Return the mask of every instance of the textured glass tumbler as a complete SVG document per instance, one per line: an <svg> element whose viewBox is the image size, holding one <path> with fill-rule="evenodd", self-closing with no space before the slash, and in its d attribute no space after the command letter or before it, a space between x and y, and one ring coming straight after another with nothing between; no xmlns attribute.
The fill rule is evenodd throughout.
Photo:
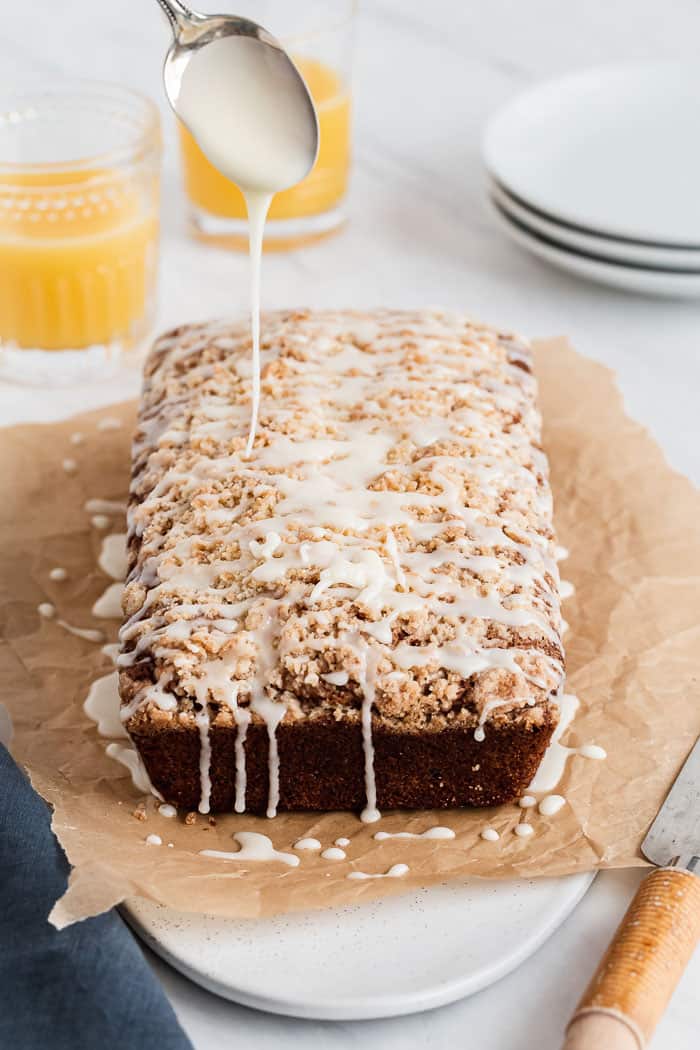
<svg viewBox="0 0 700 1050"><path fill-rule="evenodd" d="M121 87L99 83L60 81L0 99L0 378L35 384L65 384L110 373L121 364L125 353L140 344L150 331L154 314L158 248L159 175L161 147L158 110L149 100Z"/></svg>

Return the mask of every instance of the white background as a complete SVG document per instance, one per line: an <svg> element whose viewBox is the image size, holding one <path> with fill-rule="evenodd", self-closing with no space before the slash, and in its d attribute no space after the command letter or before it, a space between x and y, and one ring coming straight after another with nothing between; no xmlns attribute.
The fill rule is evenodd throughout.
<svg viewBox="0 0 700 1050"><path fill-rule="evenodd" d="M432 0L364 0L358 21L355 69L356 142L350 225L342 236L290 256L268 255L263 266L264 306L441 305L465 309L483 319L536 336L568 334L578 349L616 369L629 411L652 429L674 466L700 481L700 430L697 407L700 374L699 309L695 304L640 299L578 282L545 267L505 242L487 210L479 158L479 134L488 115L513 94L542 78L600 63L645 57L698 59L700 8L696 0L595 0L583 5L551 0ZM395 1049L471 1047L475 1050L555 1050L562 1028L640 877L637 873L604 873L571 918L540 952L516 973L469 1000L428 1014L398 1020L349 1024L301 1022L259 1014L215 999L158 963L154 963L197 1050L231 1046ZM65 73L122 82L161 100L160 65L169 38L165 22L149 0L34 0L20 4L1 0L0 82L3 92L28 75ZM235 312L247 303L246 260L187 241L171 119L163 104L165 140L163 233L159 326ZM0 421L44 420L135 393L138 379L131 377L52 395L0 385ZM688 970L653 1041L654 1050L687 1050L698 1045L697 1002L700 985L700 955ZM469 937L469 915L464 915L464 936Z"/></svg>

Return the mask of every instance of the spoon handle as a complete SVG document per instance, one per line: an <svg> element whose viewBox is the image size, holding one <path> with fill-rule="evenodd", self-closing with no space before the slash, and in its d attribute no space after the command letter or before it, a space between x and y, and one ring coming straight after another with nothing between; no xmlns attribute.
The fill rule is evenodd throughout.
<svg viewBox="0 0 700 1050"><path fill-rule="evenodd" d="M179 0L156 0L156 1L166 16L174 32L180 27L182 17L191 19L194 13Z"/></svg>

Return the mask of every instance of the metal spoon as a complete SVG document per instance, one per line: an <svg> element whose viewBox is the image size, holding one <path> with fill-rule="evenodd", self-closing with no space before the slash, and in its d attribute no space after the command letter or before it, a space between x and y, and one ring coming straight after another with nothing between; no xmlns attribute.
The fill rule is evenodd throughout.
<svg viewBox="0 0 700 1050"><path fill-rule="evenodd" d="M166 55L163 71L164 84L168 100L172 108L178 116L178 102L184 74L194 53L213 41L230 36L249 37L278 52L278 60L282 55L288 64L289 79L287 89L296 95L296 100L308 123L309 162L308 171L312 169L318 151L319 135L318 119L312 98L303 78L277 38L255 22L234 15L204 15L191 10L178 0L156 0L168 20L173 34L173 41Z"/></svg>

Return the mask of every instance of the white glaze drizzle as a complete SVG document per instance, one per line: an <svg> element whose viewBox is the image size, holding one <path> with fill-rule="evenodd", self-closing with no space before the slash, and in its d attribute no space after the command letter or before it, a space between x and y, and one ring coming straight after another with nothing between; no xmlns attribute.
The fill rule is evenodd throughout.
<svg viewBox="0 0 700 1050"><path fill-rule="evenodd" d="M249 228L250 294L252 352L251 362L252 370L252 389L250 423L245 452L246 457L250 456L254 443L257 430L260 405L261 379L260 372L260 293L261 261L265 220L272 200L272 193L247 190L243 193L246 204Z"/></svg>
<svg viewBox="0 0 700 1050"><path fill-rule="evenodd" d="M351 840L346 837L340 837L335 840L334 844L339 847L345 848L350 845Z"/></svg>
<svg viewBox="0 0 700 1050"><path fill-rule="evenodd" d="M145 839L146 844L156 846L162 845L162 838L158 835L154 833L150 833Z"/></svg>
<svg viewBox="0 0 700 1050"><path fill-rule="evenodd" d="M321 850L322 844L318 839L311 837L306 837L298 840L294 843L293 848L298 850L307 851L316 851Z"/></svg>
<svg viewBox="0 0 700 1050"><path fill-rule="evenodd" d="M65 581L68 577L68 573L66 569L58 566L50 570L49 577L52 581L57 582L61 582Z"/></svg>
<svg viewBox="0 0 700 1050"><path fill-rule="evenodd" d="M84 441L84 434L81 432L74 432L70 437L70 443L75 446L83 445Z"/></svg>
<svg viewBox="0 0 700 1050"><path fill-rule="evenodd" d="M591 743L580 746L581 747L575 749L571 749L572 753L577 754L588 759L597 760L603 760L607 758L607 752L602 746Z"/></svg>
<svg viewBox="0 0 700 1050"><path fill-rule="evenodd" d="M96 723L99 735L110 738L129 738L120 718L120 708L118 672L114 671L100 677L91 683L87 697L83 704L83 709L90 719Z"/></svg>
<svg viewBox="0 0 700 1050"><path fill-rule="evenodd" d="M542 799L539 804L538 809L539 813L544 816L551 816L556 814L559 810L565 806L566 800L563 796L556 794L551 794Z"/></svg>
<svg viewBox="0 0 700 1050"><path fill-rule="evenodd" d="M103 538L98 563L104 573L117 581L123 581L127 575L128 561L126 546L126 533L113 533Z"/></svg>
<svg viewBox="0 0 700 1050"><path fill-rule="evenodd" d="M89 514L99 514L114 515L126 513L127 507L126 501L118 500L111 500L99 498L91 498L86 501L84 505L84 510Z"/></svg>
<svg viewBox="0 0 700 1050"><path fill-rule="evenodd" d="M104 633L100 630L85 628L81 628L71 624L63 619L56 617L56 608L52 603L44 602L38 605L37 610L42 618L50 620L71 634L94 643L104 642L105 638Z"/></svg>
<svg viewBox="0 0 700 1050"><path fill-rule="evenodd" d="M565 600L573 596L575 592L575 586L570 580L561 579L559 585L559 594L561 600Z"/></svg>
<svg viewBox="0 0 700 1050"><path fill-rule="evenodd" d="M120 647L118 643L106 643L101 648L101 652L110 660L112 664L116 666Z"/></svg>
<svg viewBox="0 0 700 1050"><path fill-rule="evenodd" d="M162 796L153 786L143 763L137 751L133 747L125 746L114 742L107 745L106 752L108 756L122 765L129 771L133 784L137 789L145 794L151 794L162 801Z"/></svg>
<svg viewBox="0 0 700 1050"><path fill-rule="evenodd" d="M480 836L483 840L493 842L500 840L500 835L496 829L490 827L486 827L481 831Z"/></svg>
<svg viewBox="0 0 700 1050"><path fill-rule="evenodd" d="M195 720L200 736L200 754L199 761L200 783L200 799L197 810L204 815L210 812L211 782L210 770L211 762L210 719L208 705L205 703L195 716Z"/></svg>
<svg viewBox="0 0 700 1050"><path fill-rule="evenodd" d="M338 861L346 859L346 853L343 849L336 846L333 846L326 849L320 854L323 859Z"/></svg>
<svg viewBox="0 0 700 1050"><path fill-rule="evenodd" d="M348 684L349 679L349 675L347 671L338 671L334 672L331 672L321 675L322 680L334 686L344 686Z"/></svg>
<svg viewBox="0 0 700 1050"><path fill-rule="evenodd" d="M579 707L579 699L573 694L563 693L559 699L559 720L549 745L538 770L529 787L532 792L541 793L551 792L559 783L564 773L568 759L575 755L590 759L599 760L606 758L606 752L602 747L591 743L576 747L569 747L562 744L560 739L571 724Z"/></svg>
<svg viewBox="0 0 700 1050"><path fill-rule="evenodd" d="M61 618L56 618L54 622L68 633L82 639L97 644L105 642L105 633L98 629L86 628L79 627L68 622Z"/></svg>
<svg viewBox="0 0 700 1050"><path fill-rule="evenodd" d="M293 854L283 852L276 850L270 838L262 834L254 832L237 832L232 836L239 845L238 851L233 852L213 850L205 850L199 851L200 855L216 859L239 861L251 861L255 862L276 861L283 863L291 867L299 866L299 858Z"/></svg>
<svg viewBox="0 0 700 1050"><path fill-rule="evenodd" d="M176 807L172 805L167 803L163 803L158 807L158 811L160 815L167 819L171 819L177 816L177 811Z"/></svg>
<svg viewBox="0 0 700 1050"><path fill-rule="evenodd" d="M385 878L396 878L405 876L409 870L409 866L404 863L398 863L393 865L384 873L379 873L371 874L356 870L349 873L345 878L356 880L361 880Z"/></svg>
<svg viewBox="0 0 700 1050"><path fill-rule="evenodd" d="M96 514L91 517L91 524L97 529L103 531L109 528L111 523L110 518L104 514Z"/></svg>
<svg viewBox="0 0 700 1050"><path fill-rule="evenodd" d="M530 795L524 795L519 801L519 807L523 809L527 809L532 808L537 805L537 800L534 796Z"/></svg>
<svg viewBox="0 0 700 1050"><path fill-rule="evenodd" d="M373 836L375 840L381 841L389 839L435 839L446 840L455 838L455 832L450 828L442 826L434 826L421 833L404 832L396 832L392 833L383 831L376 832Z"/></svg>
<svg viewBox="0 0 700 1050"><path fill-rule="evenodd" d="M360 816L362 823L374 823L380 819L381 815L377 807L376 783L374 769L374 748L372 734L372 712L375 699L377 655L364 646L360 649L361 658L359 681L363 696L361 711L361 718L365 771L365 784L366 804Z"/></svg>
<svg viewBox="0 0 700 1050"><path fill-rule="evenodd" d="M516 824L513 830L516 836L521 837L530 837L533 833L533 828L531 824L524 822Z"/></svg>
<svg viewBox="0 0 700 1050"><path fill-rule="evenodd" d="M123 586L121 582L116 582L109 585L92 606L92 615L98 618L115 619L122 619L122 603Z"/></svg>
<svg viewBox="0 0 700 1050"><path fill-rule="evenodd" d="M234 808L237 813L245 812L245 804L247 781L245 754L245 741L251 718L250 711L238 707L235 712L237 727L235 746L235 803Z"/></svg>
<svg viewBox="0 0 700 1050"><path fill-rule="evenodd" d="M77 473L78 465L75 459L71 458L64 458L62 462L62 467L65 473L69 474L73 474Z"/></svg>
<svg viewBox="0 0 700 1050"><path fill-rule="evenodd" d="M321 617L328 598L365 607L361 628L313 640L320 652L333 647L352 653L352 663L317 676L333 689L360 687L367 804L362 819L377 819L372 732L373 713L387 684L414 669L437 667L464 680L483 673L510 674L519 684L509 700L482 703L475 736L484 737L484 724L498 706L528 704L556 692L564 674L560 657L546 656L535 643L483 643L475 624L493 622L559 646L559 605L551 581L558 581L553 542L531 524L547 529L552 516L544 456L531 444L539 429L530 378L495 354L493 333L465 325L466 341L453 346L456 321L440 314L386 314L365 321L334 314L289 331L273 319L267 327L262 366L272 366L278 357L268 347L280 336L300 354L282 357L290 377L280 379L285 397L326 428L326 436L289 436L263 420L262 441L244 458L245 397L234 402L208 381L212 365L198 356L208 345L227 347L226 368L247 383L251 373L242 332L208 325L182 344L166 337L155 349L174 366L188 360L192 390L159 398L169 370L161 366L149 377L135 453L145 465L155 456L154 484L129 512L129 532L141 537L138 568L147 596L123 627L121 667L128 668L152 650L173 663L180 682L202 700L229 707L238 725L236 810L245 807L244 709L263 720L269 737L269 816L276 811L280 776L275 732L287 709L269 696L277 667L293 652L281 612L305 605ZM246 519L246 499L231 508L206 495L201 502L202 535L237 544L237 557L198 561L193 548L197 533L178 530L177 516L167 538L151 526L155 513L173 497L185 506L212 481L235 475L260 486L273 484L280 496L267 517ZM425 415L397 412L390 418L374 409L377 398L421 382L464 405L447 418L442 410ZM400 618L426 609L455 625L453 639L394 645L391 634ZM232 601L214 585L221 572L240 571L257 593ZM144 704L164 706L167 684L144 688L123 711L126 721ZM412 486L369 488L371 480L393 471L399 475L429 480L430 492ZM185 444L195 453L183 470L176 461L158 474L158 457ZM177 593L193 596L179 603L174 624L158 616L158 603ZM212 654L202 660L192 635L203 630L231 662ZM252 677L234 670L252 644L257 653ZM267 591L261 626L243 626ZM386 458L402 440L418 451L408 458ZM401 338L425 353L426 369L402 348ZM499 502L506 491L512 508L494 515L489 501ZM287 538L289 524L310 534L302 543ZM484 505L464 497L462 485L475 485ZM502 417L516 411L524 422L501 429ZM523 344L510 343L511 360L527 359ZM382 544L366 535L378 522L385 526ZM289 575L308 570L314 574L310 585ZM457 529L457 538L447 545L441 539L445 529ZM285 400L273 409L284 420ZM472 381L470 367L481 373L479 383ZM364 416L352 412L353 405L364 405ZM297 363L312 359L315 370Z"/></svg>

